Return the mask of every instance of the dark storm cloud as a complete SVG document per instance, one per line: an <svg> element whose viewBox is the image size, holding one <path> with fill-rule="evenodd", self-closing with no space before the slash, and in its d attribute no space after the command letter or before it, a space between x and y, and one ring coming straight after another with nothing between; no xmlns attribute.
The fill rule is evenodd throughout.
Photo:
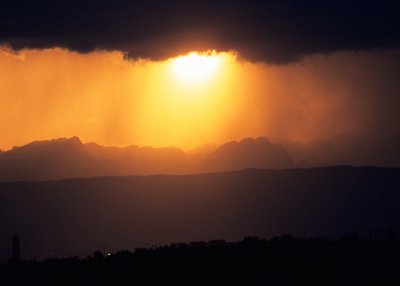
<svg viewBox="0 0 400 286"><path fill-rule="evenodd" d="M81 52L88 52L96 49L124 51L131 58L143 58L160 59L196 49L237 50L245 59L278 63L290 62L308 54L321 53L329 53L341 50L364 50L389 48L399 46L400 8L399 1L229 1L225 0L213 1L174 0L118 1L81 1L49 0L38 1L8 0L0 2L0 43L11 46L15 49L32 48L62 47Z"/></svg>

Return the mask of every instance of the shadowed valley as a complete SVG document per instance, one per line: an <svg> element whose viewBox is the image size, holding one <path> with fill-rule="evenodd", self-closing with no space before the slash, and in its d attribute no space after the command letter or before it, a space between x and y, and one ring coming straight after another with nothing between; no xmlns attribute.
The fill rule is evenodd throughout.
<svg viewBox="0 0 400 286"><path fill-rule="evenodd" d="M57 181L0 183L0 224L2 228L0 235L1 255L6 259L11 235L17 233L21 235L21 251L24 258L42 258L54 256L54 251L63 256L86 255L97 249L105 248L110 251L175 242L217 239L238 240L247 235L255 235L267 238L285 233L301 236L335 236L350 232L356 232L362 235L375 231L399 230L400 170L395 168L349 167L328 167L324 168L281 170L250 169L232 172L195 175L173 175L106 177L87 179L73 179Z"/></svg>

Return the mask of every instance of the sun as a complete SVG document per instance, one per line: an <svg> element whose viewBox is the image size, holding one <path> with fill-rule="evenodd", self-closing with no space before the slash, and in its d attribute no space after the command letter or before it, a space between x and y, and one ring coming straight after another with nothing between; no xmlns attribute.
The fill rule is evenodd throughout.
<svg viewBox="0 0 400 286"><path fill-rule="evenodd" d="M221 63L221 57L214 51L202 53L194 52L190 52L189 54L177 57L171 61L172 70L176 78L184 83L192 84L197 83L201 83L209 79L217 72L220 67Z"/></svg>

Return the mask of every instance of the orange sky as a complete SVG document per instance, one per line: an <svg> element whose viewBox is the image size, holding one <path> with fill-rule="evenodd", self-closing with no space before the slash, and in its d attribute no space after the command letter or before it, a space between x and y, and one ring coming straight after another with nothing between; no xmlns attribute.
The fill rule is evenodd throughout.
<svg viewBox="0 0 400 286"><path fill-rule="evenodd" d="M367 95L359 96L369 84L364 82L374 75L373 70L387 58L383 53L338 53L328 56L317 55L308 57L299 62L286 65L274 65L258 64L239 60L234 53L215 54L219 61L218 68L208 77L198 82L191 82L178 77L174 71L172 60L157 62L125 60L120 52L97 52L82 54L59 49L43 50L23 50L17 54L4 48L0 52L0 149L4 150L36 140L64 137L78 136L85 142L94 141L100 144L123 146L132 144L156 146L175 146L188 149L209 143L217 144L250 136L265 136L276 139L285 138L304 141L320 137L327 137L343 132L363 132L363 125L368 124L368 130L374 127L374 101Z"/></svg>

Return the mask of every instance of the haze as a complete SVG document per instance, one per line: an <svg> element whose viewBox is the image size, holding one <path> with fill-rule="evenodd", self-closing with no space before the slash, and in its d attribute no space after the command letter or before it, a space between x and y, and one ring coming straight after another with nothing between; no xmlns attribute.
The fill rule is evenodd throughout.
<svg viewBox="0 0 400 286"><path fill-rule="evenodd" d="M27 49L16 52L3 47L0 53L0 127L1 133L0 148L5 150L37 140L77 136L85 142L93 141L103 145L124 146L133 144L157 147L168 146L190 149L206 144L218 144L247 137L263 136L279 141L286 140L307 141L318 138L325 138L344 133L360 134L384 141L388 138L398 138L400 100L398 96L399 84L397 76L400 72L399 50L355 52L338 52L327 55L310 55L297 62L281 65L247 61L234 52L214 52L220 58L220 67L208 78L200 82L183 82L174 75L172 59L157 61L128 59L120 52L97 51L86 54L81 54L63 49Z"/></svg>

